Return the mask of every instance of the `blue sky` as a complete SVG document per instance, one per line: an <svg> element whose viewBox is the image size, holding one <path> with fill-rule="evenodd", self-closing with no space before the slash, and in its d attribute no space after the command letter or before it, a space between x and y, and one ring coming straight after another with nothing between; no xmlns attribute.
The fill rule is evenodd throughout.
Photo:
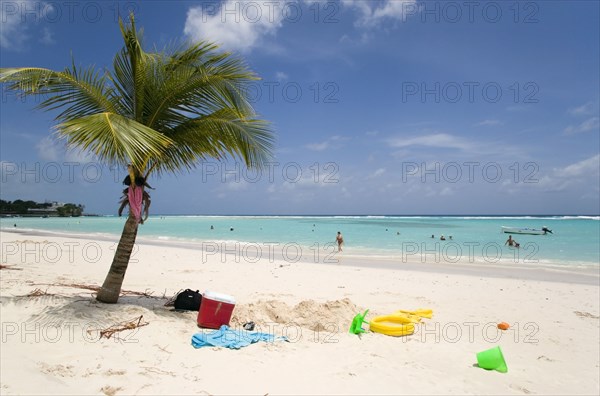
<svg viewBox="0 0 600 396"><path fill-rule="evenodd" d="M257 111L273 124L277 140L273 160L262 173L247 171L236 161L203 163L193 173L150 180L154 214L598 214L600 210L600 88L599 1L493 1L489 2L381 1L233 1L59 2L1 1L1 66L38 66L61 70L74 59L77 64L110 68L113 55L122 47L117 18L134 9L138 26L143 28L146 48L161 47L177 39L217 41L225 49L239 53L262 79L248 90ZM115 214L125 170L104 168L84 153L68 151L51 137L54 114L34 110L36 99L21 100L3 89L0 128L1 198L83 203L91 213Z"/></svg>

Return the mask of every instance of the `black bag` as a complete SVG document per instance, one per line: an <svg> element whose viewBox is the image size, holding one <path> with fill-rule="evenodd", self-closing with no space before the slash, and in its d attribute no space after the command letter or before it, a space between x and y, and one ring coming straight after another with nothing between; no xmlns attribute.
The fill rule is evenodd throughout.
<svg viewBox="0 0 600 396"><path fill-rule="evenodd" d="M182 310L199 311L200 306L202 297L198 290L194 291L190 289L186 289L186 290L178 294L175 300L174 305L175 310Z"/></svg>

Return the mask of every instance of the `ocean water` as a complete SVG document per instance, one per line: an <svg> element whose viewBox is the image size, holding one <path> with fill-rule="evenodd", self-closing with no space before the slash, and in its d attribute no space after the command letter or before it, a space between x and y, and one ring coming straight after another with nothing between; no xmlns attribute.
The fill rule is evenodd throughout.
<svg viewBox="0 0 600 396"><path fill-rule="evenodd" d="M417 259L424 262L441 261L452 263L460 259L472 262L505 263L523 263L538 265L599 268L600 264L600 216L366 216L152 216L139 229L137 238L194 243L214 250L225 244L237 243L257 249L284 248L295 254L299 251L310 254L333 252L336 233L341 231L345 240L344 255L385 258L399 260ZM0 228L26 230L42 230L60 233L95 235L120 235L125 221L124 217L107 216L103 217L57 218L0 218ZM501 226L538 228L547 227L554 233L546 235L512 235L522 245L518 250L504 245L508 235L501 232ZM447 238L440 242L441 234Z"/></svg>

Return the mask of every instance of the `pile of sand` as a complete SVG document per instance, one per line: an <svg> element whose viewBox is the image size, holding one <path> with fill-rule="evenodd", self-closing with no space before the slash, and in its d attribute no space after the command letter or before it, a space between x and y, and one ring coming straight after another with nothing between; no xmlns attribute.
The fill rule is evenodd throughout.
<svg viewBox="0 0 600 396"><path fill-rule="evenodd" d="M348 330L353 317L359 312L365 311L347 298L340 300L328 301L324 303L319 303L313 300L304 300L292 307L283 302L275 300L260 300L254 303L236 305L230 323L232 327L237 327L251 321L261 328L274 324L283 325L297 326L315 331L343 332Z"/></svg>

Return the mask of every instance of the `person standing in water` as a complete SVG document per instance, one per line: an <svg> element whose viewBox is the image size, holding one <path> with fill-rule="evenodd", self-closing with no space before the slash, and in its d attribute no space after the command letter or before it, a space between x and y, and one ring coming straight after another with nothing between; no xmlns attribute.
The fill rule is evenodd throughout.
<svg viewBox="0 0 600 396"><path fill-rule="evenodd" d="M337 232L336 241L338 245L338 252L341 252L342 250L342 246L344 242L342 234L339 231Z"/></svg>
<svg viewBox="0 0 600 396"><path fill-rule="evenodd" d="M505 245L512 246L510 247L514 246L514 240L512 238L512 234L511 236L510 234L508 239L505 243Z"/></svg>

